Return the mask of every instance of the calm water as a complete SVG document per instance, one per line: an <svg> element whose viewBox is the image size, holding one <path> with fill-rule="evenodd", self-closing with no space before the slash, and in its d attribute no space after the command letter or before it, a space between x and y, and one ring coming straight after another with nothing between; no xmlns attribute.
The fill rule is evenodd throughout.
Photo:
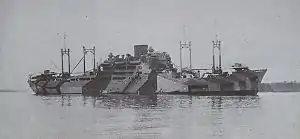
<svg viewBox="0 0 300 139"><path fill-rule="evenodd" d="M123 96L117 96L110 98L103 98L83 97L78 95L66 96L36 96L23 92L16 93L0 93L0 139L38 139L100 139L113 138L132 139L136 138L147 139L198 139L202 138L209 139L300 139L300 93L262 93L257 97L199 97L177 96L158 96L157 99L151 97L150 101L145 101L145 98L120 98Z"/></svg>

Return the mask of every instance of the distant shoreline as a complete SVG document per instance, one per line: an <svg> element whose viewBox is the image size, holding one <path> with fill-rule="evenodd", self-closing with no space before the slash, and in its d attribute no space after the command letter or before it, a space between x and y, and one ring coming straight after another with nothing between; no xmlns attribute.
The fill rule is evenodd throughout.
<svg viewBox="0 0 300 139"><path fill-rule="evenodd" d="M298 82L275 82L273 83L263 83L259 84L259 92L300 92L300 83Z"/></svg>
<svg viewBox="0 0 300 139"><path fill-rule="evenodd" d="M0 89L0 92L17 92L15 90L5 89Z"/></svg>

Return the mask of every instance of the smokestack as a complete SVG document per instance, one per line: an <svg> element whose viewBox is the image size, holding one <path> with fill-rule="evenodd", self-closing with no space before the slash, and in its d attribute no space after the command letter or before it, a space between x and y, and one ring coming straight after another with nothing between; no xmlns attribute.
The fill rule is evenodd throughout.
<svg viewBox="0 0 300 139"><path fill-rule="evenodd" d="M134 45L134 57L138 57L139 58L143 55L147 54L148 50L148 45Z"/></svg>

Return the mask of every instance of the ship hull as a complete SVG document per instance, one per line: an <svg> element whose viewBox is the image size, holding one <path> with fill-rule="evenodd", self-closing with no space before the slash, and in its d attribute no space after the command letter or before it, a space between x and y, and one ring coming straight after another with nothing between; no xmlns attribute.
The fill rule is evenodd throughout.
<svg viewBox="0 0 300 139"><path fill-rule="evenodd" d="M51 95L68 94L82 94L82 86L86 83L84 82L79 82L71 84L68 82L62 81L58 81L60 82L49 82L42 85L41 84L43 83L37 82L38 83L29 82L29 85L33 92L37 95ZM40 81L43 82L45 81Z"/></svg>
<svg viewBox="0 0 300 139"><path fill-rule="evenodd" d="M259 70L253 71L249 70L242 72L235 72L227 76L218 76L211 78L176 78L168 77L167 75L161 74L159 76L158 88L157 92L160 94L181 95L209 96L256 96L258 92L258 85L263 78L267 70L263 69L264 70Z"/></svg>
<svg viewBox="0 0 300 139"><path fill-rule="evenodd" d="M86 81L76 81L71 82L66 80L60 81L54 81L52 80L48 81L44 80L36 82L34 82L28 81L28 83L33 92L37 95L49 95L72 94L81 94L91 96L99 96L105 94L111 94L144 95L154 95L157 89L157 74L154 70L148 74L139 76L142 77L131 81L126 84L121 84L124 85L124 89L117 91L113 91L111 92L106 91L111 89L108 85L112 82L111 77L111 75L107 73L100 73L94 80ZM116 84L112 84L115 85L111 87L116 87ZM109 93L103 93L107 92Z"/></svg>

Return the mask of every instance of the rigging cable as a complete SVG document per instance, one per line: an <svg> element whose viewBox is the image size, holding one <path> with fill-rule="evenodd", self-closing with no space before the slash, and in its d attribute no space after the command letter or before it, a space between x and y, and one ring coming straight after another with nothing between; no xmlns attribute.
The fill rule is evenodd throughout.
<svg viewBox="0 0 300 139"><path fill-rule="evenodd" d="M73 72L77 67L84 58L86 56L83 56L73 69L70 74L73 73Z"/></svg>

